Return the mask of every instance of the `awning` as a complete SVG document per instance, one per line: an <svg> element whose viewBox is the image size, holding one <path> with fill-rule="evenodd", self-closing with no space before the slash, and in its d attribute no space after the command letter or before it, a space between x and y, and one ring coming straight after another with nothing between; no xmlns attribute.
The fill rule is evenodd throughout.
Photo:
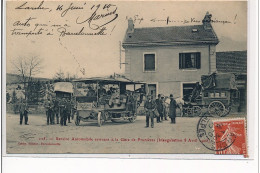
<svg viewBox="0 0 260 173"><path fill-rule="evenodd" d="M72 83L68 82L58 82L54 84L54 92L60 92L73 93L73 87Z"/></svg>

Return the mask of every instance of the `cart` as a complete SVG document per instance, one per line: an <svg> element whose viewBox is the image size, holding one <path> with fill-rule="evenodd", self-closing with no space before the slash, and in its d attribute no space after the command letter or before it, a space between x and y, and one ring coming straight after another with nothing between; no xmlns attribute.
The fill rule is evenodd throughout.
<svg viewBox="0 0 260 173"><path fill-rule="evenodd" d="M137 114L137 109L142 101L142 93L140 89L145 87L145 83L141 82L135 82L128 79L122 77L118 78L114 77L110 77L108 78L90 78L77 80L73 81L75 89L74 94L76 101L76 112L75 123L78 127L81 121L86 122L97 122L98 126L102 126L105 122L110 120L113 122L119 120L127 120L132 123L135 122Z"/></svg>
<svg viewBox="0 0 260 173"><path fill-rule="evenodd" d="M233 100L233 96L238 92L237 89L235 80L235 76L234 74L226 73L214 73L210 75L203 75L201 78L202 83L201 86L201 90L200 94L196 97L195 95L195 98L191 94L190 98L194 98L194 99L190 99L190 101L185 103L183 107L183 115L191 117L194 116L208 115L216 117L223 117L227 115L228 115L231 110L231 108ZM195 93L197 92L192 92Z"/></svg>

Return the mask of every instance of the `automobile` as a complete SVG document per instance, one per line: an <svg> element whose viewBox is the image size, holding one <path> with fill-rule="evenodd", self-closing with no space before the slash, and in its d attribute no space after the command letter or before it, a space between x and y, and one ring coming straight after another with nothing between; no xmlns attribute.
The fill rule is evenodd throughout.
<svg viewBox="0 0 260 173"><path fill-rule="evenodd" d="M75 124L78 126L82 120L84 122L91 122L96 121L99 127L103 125L107 121L127 120L132 123L135 122L137 115L137 109L141 103L143 97L145 93L145 89L146 85L144 82L138 82L127 79L123 77L96 77L92 78L88 78L75 80L73 82L75 90L74 95L76 102Z"/></svg>

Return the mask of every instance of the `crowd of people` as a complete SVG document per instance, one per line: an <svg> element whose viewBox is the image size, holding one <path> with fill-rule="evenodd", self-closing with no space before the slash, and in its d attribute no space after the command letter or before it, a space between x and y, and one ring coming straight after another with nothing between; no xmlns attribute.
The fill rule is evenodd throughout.
<svg viewBox="0 0 260 173"><path fill-rule="evenodd" d="M168 121L167 120L168 115L171 120L171 123L175 124L176 122L176 111L177 105L175 99L174 100L172 93L170 96L170 104L166 103L166 101L167 97L165 97L160 94L158 94L158 98L155 100L152 95L148 95L146 101L144 105L144 107L146 114L146 126L144 127L148 128L149 127L149 123L151 120L151 128L154 128L154 118L156 118L158 124L164 120Z"/></svg>
<svg viewBox="0 0 260 173"><path fill-rule="evenodd" d="M46 110L47 124L47 125L51 125L55 124L55 117L56 119L56 123L61 125L62 126L67 126L67 120L69 124L70 123L71 123L70 119L72 114L73 114L73 102L68 98L57 99L55 98L49 97L45 103L44 106Z"/></svg>
<svg viewBox="0 0 260 173"><path fill-rule="evenodd" d="M174 99L172 93L170 96L170 101L168 104L167 101L168 97L164 97L163 95L159 94L157 99L154 99L152 95L148 95L144 104L144 108L146 115L146 127L149 127L149 122L151 122L151 127L154 128L154 119L156 118L157 123L159 123L163 121L168 121L168 116L171 120L171 123L175 124L176 112L177 104L175 99ZM73 109L75 105L73 103L71 99L67 98L58 99L55 97L48 97L44 104L45 110L46 110L47 124L48 125L60 124L62 126L67 126L67 120L69 124L70 123L71 123L70 119L73 114ZM20 115L20 123L21 125L24 117L25 120L25 125L28 125L28 106L24 100L22 100L20 106L19 105ZM134 110L134 108L132 108L132 104L127 104L127 110ZM131 97L129 97L130 100L127 102L132 103L131 101Z"/></svg>

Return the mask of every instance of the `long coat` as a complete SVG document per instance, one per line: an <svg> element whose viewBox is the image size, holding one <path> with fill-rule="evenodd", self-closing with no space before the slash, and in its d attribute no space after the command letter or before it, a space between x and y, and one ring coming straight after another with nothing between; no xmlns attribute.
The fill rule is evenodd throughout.
<svg viewBox="0 0 260 173"><path fill-rule="evenodd" d="M169 107L169 117L171 118L175 118L176 116L176 106L177 108L176 101L173 99L171 99Z"/></svg>

